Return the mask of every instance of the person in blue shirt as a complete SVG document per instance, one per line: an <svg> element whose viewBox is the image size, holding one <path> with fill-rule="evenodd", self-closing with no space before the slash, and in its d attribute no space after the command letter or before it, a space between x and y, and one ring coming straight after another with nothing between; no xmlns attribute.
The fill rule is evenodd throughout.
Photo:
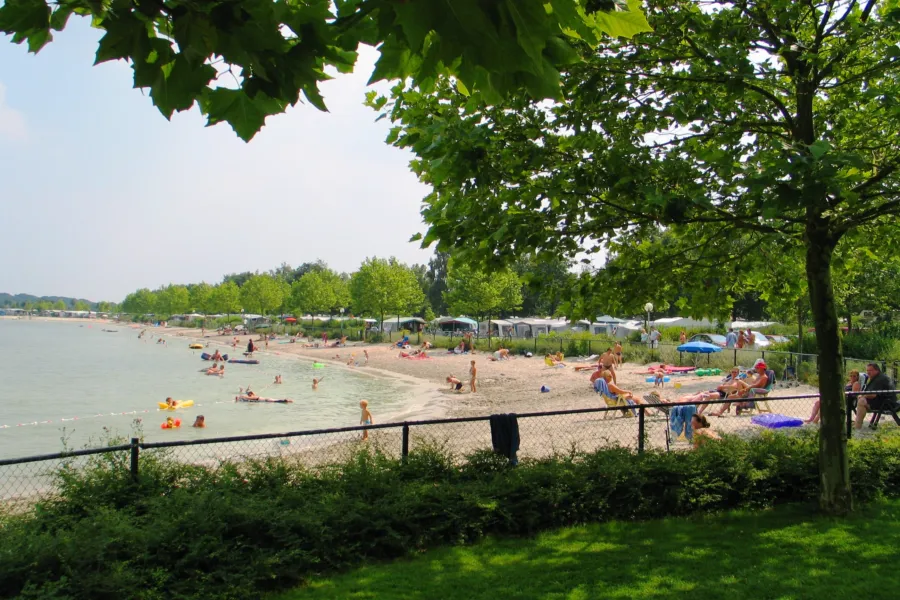
<svg viewBox="0 0 900 600"><path fill-rule="evenodd" d="M737 336L734 332L733 328L729 328L728 333L726 336L726 348L734 348L736 344L737 340Z"/></svg>

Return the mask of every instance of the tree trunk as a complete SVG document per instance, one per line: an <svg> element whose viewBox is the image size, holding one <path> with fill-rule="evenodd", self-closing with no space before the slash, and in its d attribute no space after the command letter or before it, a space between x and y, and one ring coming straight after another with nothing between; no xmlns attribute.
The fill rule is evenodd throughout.
<svg viewBox="0 0 900 600"><path fill-rule="evenodd" d="M803 339L804 335L803 324L803 318L802 305L803 299L799 299L797 303L798 332L798 354L802 355L803 349ZM803 356L798 356L798 374L799 372L799 363Z"/></svg>
<svg viewBox="0 0 900 600"><path fill-rule="evenodd" d="M823 220L812 216L807 224L806 239L807 245L806 268L812 311L819 354L818 359L821 424L819 433L820 507L825 513L836 515L848 514L852 509L852 495L850 486L846 424L846 405L843 387L843 364L838 319L831 276L831 263L836 242Z"/></svg>
<svg viewBox="0 0 900 600"><path fill-rule="evenodd" d="M850 333L852 330L852 315L848 313L847 318L847 333Z"/></svg>

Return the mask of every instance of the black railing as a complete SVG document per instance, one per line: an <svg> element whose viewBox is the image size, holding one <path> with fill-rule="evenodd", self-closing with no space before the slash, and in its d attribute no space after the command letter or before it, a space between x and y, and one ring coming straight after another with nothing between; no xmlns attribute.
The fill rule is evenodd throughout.
<svg viewBox="0 0 900 600"><path fill-rule="evenodd" d="M60 468L75 469L86 467L100 455L109 455L115 468L128 469L136 480L139 476L144 453L164 452L177 461L214 467L255 459L284 458L312 467L338 462L360 448L360 438L365 436L381 451L404 461L415 448L438 444L459 456L491 447L490 427L484 426L491 416L478 416L423 420L275 433L160 442L144 442L135 437L125 444L20 458L0 460L0 507L21 504L31 507L35 501L54 494L54 478ZM669 450L679 448L678 433L670 431L676 421L670 417L677 407L692 406L700 413L709 406L753 402L754 406L744 410L776 412L773 407L793 418L806 418L819 394L786 396L714 399L656 404L642 404L522 413L516 415L520 428L521 454L537 458L574 450L589 451L612 446L629 447L643 453L648 447ZM714 428L727 433L747 432L752 422L738 417L714 422ZM852 435L855 403L848 401L847 420L848 438ZM46 469L30 470L33 465L51 465ZM847 393L848 398L868 392ZM584 418L598 414L602 419Z"/></svg>

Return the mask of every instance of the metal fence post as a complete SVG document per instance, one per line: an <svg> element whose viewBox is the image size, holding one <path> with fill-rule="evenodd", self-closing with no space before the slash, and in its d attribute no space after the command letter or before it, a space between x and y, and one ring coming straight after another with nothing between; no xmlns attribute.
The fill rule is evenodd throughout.
<svg viewBox="0 0 900 600"><path fill-rule="evenodd" d="M737 366L738 362L737 361L737 349L734 349L733 352L733 366Z"/></svg>
<svg viewBox="0 0 900 600"><path fill-rule="evenodd" d="M639 405L638 424L638 452L641 453L644 451L645 421L645 410L643 405Z"/></svg>
<svg viewBox="0 0 900 600"><path fill-rule="evenodd" d="M131 438L130 461L130 470L133 481L137 481L139 472L139 438Z"/></svg>
<svg viewBox="0 0 900 600"><path fill-rule="evenodd" d="M535 337L534 340L534 350L533 354L536 355L537 355L537 337Z"/></svg>
<svg viewBox="0 0 900 600"><path fill-rule="evenodd" d="M408 456L409 452L409 433L410 429L408 424L404 423L402 430L402 437L401 458L405 461Z"/></svg>

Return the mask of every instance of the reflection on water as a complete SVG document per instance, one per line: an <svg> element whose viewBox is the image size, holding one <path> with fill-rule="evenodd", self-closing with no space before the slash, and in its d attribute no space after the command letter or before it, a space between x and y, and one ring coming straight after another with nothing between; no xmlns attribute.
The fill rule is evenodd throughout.
<svg viewBox="0 0 900 600"><path fill-rule="evenodd" d="M5 392L0 400L0 457L5 458L61 451L63 436L71 449L101 438L106 427L116 435L131 436L133 419L138 419L148 441L290 431L359 424L359 399L367 399L376 418L401 411L418 392L411 384L335 367L316 369L308 361L259 353L260 365L227 365L225 378L207 376L199 371L210 364L199 360L200 351L187 349L188 341L169 338L165 346L153 340L137 340L138 330L123 326L91 323L0 320L0 362L4 375ZM185 422L179 430L160 430L160 425L170 413L157 410L157 403L168 397L195 400L195 406L175 413ZM262 396L294 399L293 404L250 404L233 402L239 388L249 386ZM198 413L206 416L207 428L200 430L188 427ZM317 392L311 390L313 376L324 378ZM281 385L272 384L276 373L284 377ZM103 328L118 330L114 333L102 332Z"/></svg>

